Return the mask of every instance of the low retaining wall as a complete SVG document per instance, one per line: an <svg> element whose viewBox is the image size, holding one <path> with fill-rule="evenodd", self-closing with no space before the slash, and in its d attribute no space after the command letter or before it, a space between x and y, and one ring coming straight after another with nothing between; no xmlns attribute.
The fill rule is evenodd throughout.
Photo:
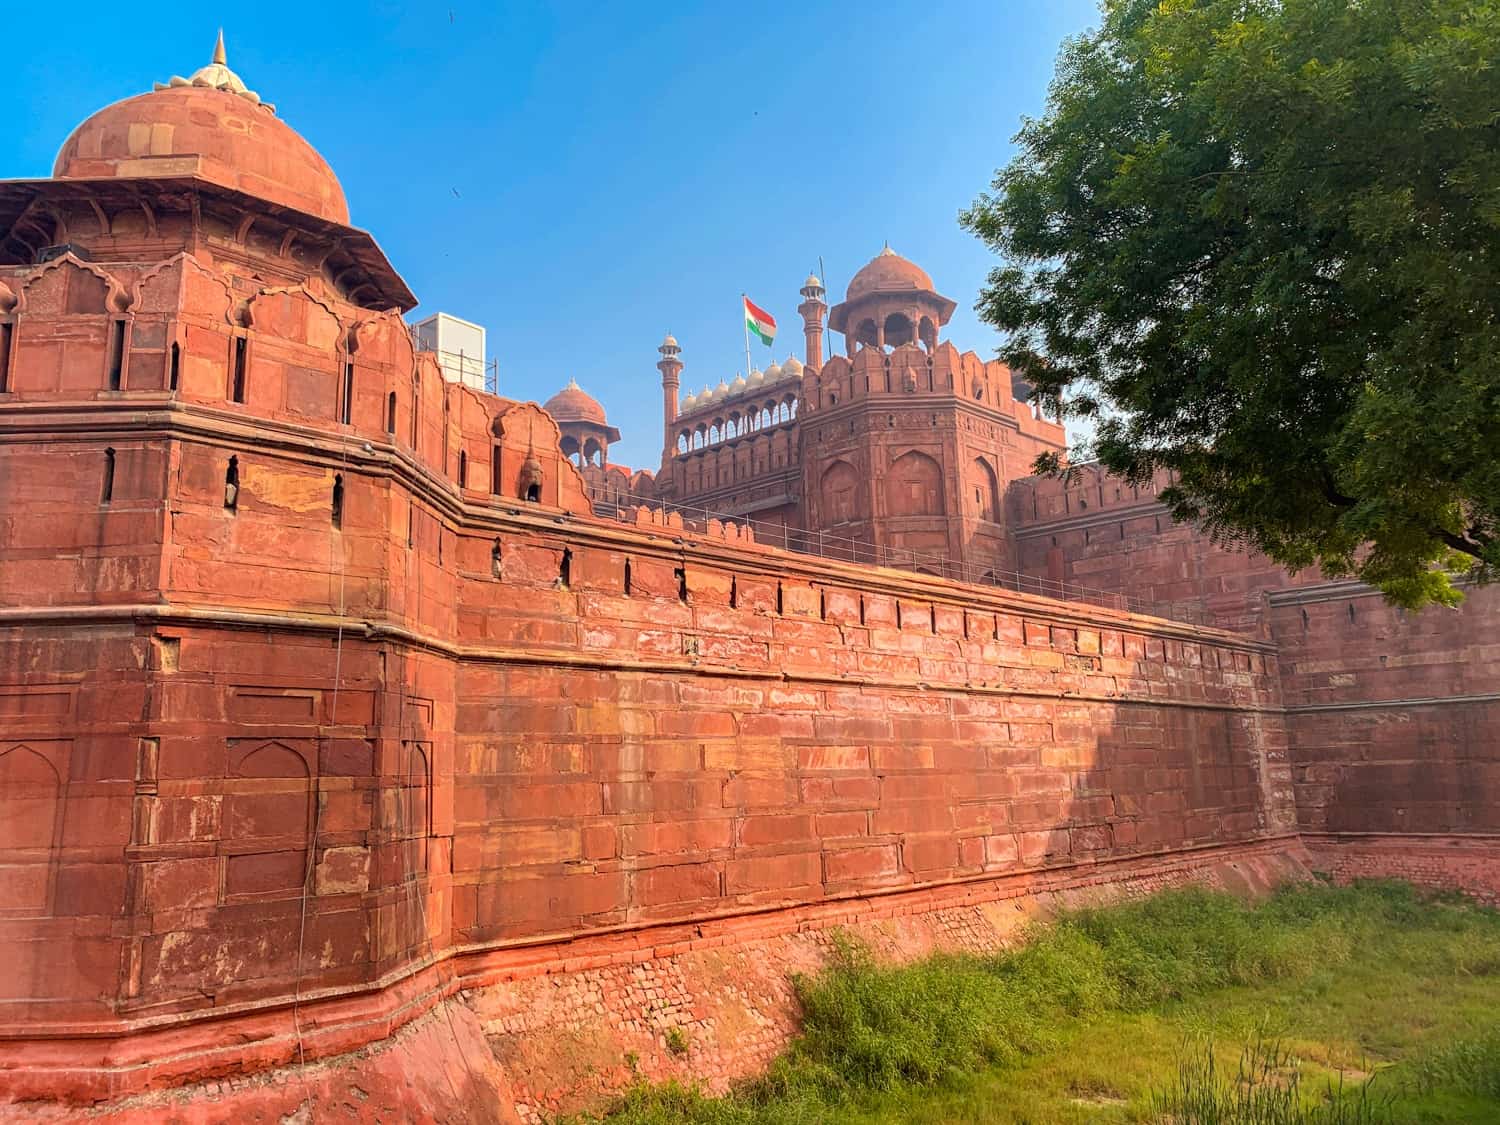
<svg viewBox="0 0 1500 1125"><path fill-rule="evenodd" d="M1308 878L1307 858L1295 836L1259 842L1084 864L702 922L665 925L515 949L457 955L444 969L460 993L431 992L431 1009L377 1044L319 1060L122 1098L94 1108L89 1120L114 1125L167 1121L542 1121L545 1115L599 1104L636 1079L695 1078L718 1090L763 1068L799 1027L792 974L817 971L825 964L835 929L854 934L887 961L906 961L939 951L989 952L1015 941L1025 925L1062 907L1143 895L1165 887L1195 882L1244 893L1261 893L1286 880ZM164 1057L153 1064L180 1072L213 1070L213 1056L228 1047L255 1053L258 1029L226 1020L197 1025L198 1054L185 1039L160 1044ZM66 1120L76 1109L33 1103L0 1106L0 1121ZM302 1005L297 1020L307 1033L338 1017L334 1003L314 1000ZM668 1029L682 1028L687 1050L675 1054L666 1044Z"/></svg>
<svg viewBox="0 0 1500 1125"><path fill-rule="evenodd" d="M1395 878L1433 889L1460 891L1480 901L1500 906L1500 835L1479 836L1348 833L1303 836L1314 869L1341 883L1367 878Z"/></svg>

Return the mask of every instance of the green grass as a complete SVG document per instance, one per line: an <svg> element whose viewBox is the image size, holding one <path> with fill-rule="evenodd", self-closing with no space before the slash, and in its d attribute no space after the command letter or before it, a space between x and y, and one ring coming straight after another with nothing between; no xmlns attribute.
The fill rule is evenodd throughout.
<svg viewBox="0 0 1500 1125"><path fill-rule="evenodd" d="M1354 1125L1500 1122L1500 915L1451 900L1424 898L1406 885L1381 883L1341 889L1317 885L1292 886L1254 905L1203 890L1170 891L1140 902L1062 915L1015 949L992 957L942 956L903 966L878 965L854 941L843 940L828 971L797 983L804 1010L804 1032L766 1074L717 1099L674 1084L633 1088L605 1117L611 1125L781 1125L836 1121L869 1125L1173 1121L1174 1125Z"/></svg>

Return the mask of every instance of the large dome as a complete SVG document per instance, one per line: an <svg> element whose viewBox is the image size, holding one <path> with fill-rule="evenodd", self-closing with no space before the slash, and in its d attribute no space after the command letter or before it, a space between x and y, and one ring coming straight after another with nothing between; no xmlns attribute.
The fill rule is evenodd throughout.
<svg viewBox="0 0 1500 1125"><path fill-rule="evenodd" d="M914 263L892 251L887 245L880 253L854 275L849 284L846 294L846 301L852 301L869 293L908 290L934 291L933 281L927 273Z"/></svg>
<svg viewBox="0 0 1500 1125"><path fill-rule="evenodd" d="M566 387L553 396L543 405L543 409L558 422L592 422L602 426L607 424L605 410L599 402L580 388L575 381L571 381Z"/></svg>
<svg viewBox="0 0 1500 1125"><path fill-rule="evenodd" d="M335 175L320 155L224 65L221 43L213 62L188 79L174 79L172 85L107 106L87 119L69 136L55 162L54 178L85 179L193 176L343 225L350 221L346 199Z"/></svg>

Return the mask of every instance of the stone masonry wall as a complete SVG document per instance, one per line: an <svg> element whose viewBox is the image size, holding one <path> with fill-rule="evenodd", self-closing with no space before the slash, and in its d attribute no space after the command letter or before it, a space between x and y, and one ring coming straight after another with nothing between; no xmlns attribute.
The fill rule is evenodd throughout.
<svg viewBox="0 0 1500 1125"><path fill-rule="evenodd" d="M614 524L497 498L437 493L379 448L344 451L333 466L291 442L254 446L161 418L157 444L167 498L142 497L136 524L158 555L155 595L97 586L71 594L55 563L74 548L52 545L52 603L0 610L0 697L12 700L1 760L13 889L0 928L12 952L0 977L0 1059L10 1091L85 1101L343 1051L387 1034L464 983L470 962L523 945L562 959L565 942L766 912L1114 861L1288 837L1296 827L1272 649L1232 634L753 548L727 529L700 536L672 526ZM67 481L74 462L97 469L97 448L0 443L0 454L35 478ZM224 440L237 450L240 493L226 508ZM81 472L77 508L94 506L92 472ZM330 522L328 484L341 478L342 515ZM27 551L13 521L8 550Z"/></svg>
<svg viewBox="0 0 1500 1125"><path fill-rule="evenodd" d="M878 899L888 918L926 912L929 936L974 923L961 912L1025 879L1146 882L1240 853L1294 849L1298 823L1278 649L1266 638L767 550L732 526L594 520L550 418L535 408L444 384L430 357L415 357L397 315L353 307L323 282L271 286L178 253L159 263L18 267L14 379L0 400L0 940L0 1085L6 1096L95 1104L165 1086L232 1078L361 1050L447 1002L528 971L553 977L673 956L711 932L728 944L768 928L862 915ZM1412 715L1434 715L1433 754L1389 726L1380 764L1318 735L1317 653L1277 622L1293 663L1304 817L1324 809L1320 830L1487 831L1466 794L1493 792L1493 744L1481 683L1470 700L1416 701ZM1417 775L1424 757L1443 764L1413 814L1377 788ZM421 1026L422 1058L474 1035ZM514 1035L494 994L491 1034ZM554 1104L527 1076L527 1105ZM1467 654L1488 659L1477 627Z"/></svg>
<svg viewBox="0 0 1500 1125"><path fill-rule="evenodd" d="M1223 551L1190 527L1174 525L1155 497L1166 478L1136 490L1089 465L1068 478L1035 478L1012 487L1009 499L1024 568L1034 575L1077 582L1128 595L1182 618L1212 621L1268 637L1277 644L1300 819L1318 863L1341 877L1387 874L1493 896L1495 880L1483 867L1500 853L1500 650L1492 639L1500 616L1500 591L1475 588L1456 611L1434 606L1414 615L1387 605L1376 592L1351 581L1325 581L1316 573L1290 576L1264 559Z"/></svg>

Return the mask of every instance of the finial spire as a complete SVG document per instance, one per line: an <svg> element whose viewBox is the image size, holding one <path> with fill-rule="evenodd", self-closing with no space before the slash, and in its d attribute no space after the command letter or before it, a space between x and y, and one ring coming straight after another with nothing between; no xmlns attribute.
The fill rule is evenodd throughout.
<svg viewBox="0 0 1500 1125"><path fill-rule="evenodd" d="M262 101L257 93L248 89L238 75L228 68L223 29L219 28L211 62L195 71L190 77L173 76L167 84L158 83L153 86L155 90L185 87L204 87L227 92L243 98L273 114L276 108L270 103Z"/></svg>

